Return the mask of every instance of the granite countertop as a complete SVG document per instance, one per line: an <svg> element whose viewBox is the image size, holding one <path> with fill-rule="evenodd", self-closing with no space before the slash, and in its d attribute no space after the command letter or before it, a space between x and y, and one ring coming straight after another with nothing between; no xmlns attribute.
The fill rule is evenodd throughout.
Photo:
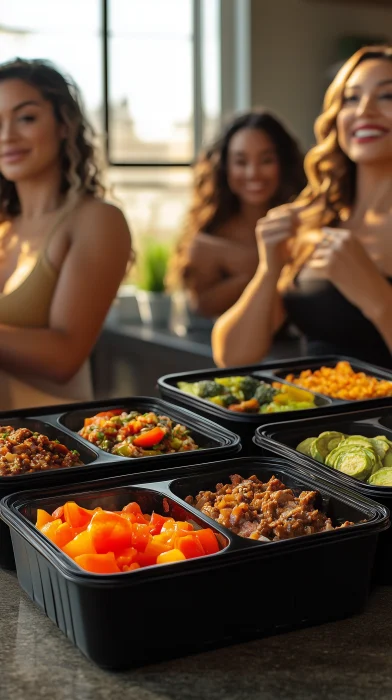
<svg viewBox="0 0 392 700"><path fill-rule="evenodd" d="M297 631L140 668L129 672L108 672L100 669L87 660L19 589L15 573L0 569L0 648L1 668L0 697L4 700L48 700L105 700L116 697L138 700L241 700L253 699L276 700L388 700L392 697L392 588L380 587L373 590L365 613L346 620Z"/></svg>

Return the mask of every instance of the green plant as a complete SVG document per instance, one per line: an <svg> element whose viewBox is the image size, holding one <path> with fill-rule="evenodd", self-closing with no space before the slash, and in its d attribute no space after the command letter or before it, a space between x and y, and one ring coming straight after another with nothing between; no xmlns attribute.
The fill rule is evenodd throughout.
<svg viewBox="0 0 392 700"><path fill-rule="evenodd" d="M171 247L166 244L150 238L144 240L137 257L138 263L137 285L141 289L152 292L165 292L165 279L168 263L171 253Z"/></svg>

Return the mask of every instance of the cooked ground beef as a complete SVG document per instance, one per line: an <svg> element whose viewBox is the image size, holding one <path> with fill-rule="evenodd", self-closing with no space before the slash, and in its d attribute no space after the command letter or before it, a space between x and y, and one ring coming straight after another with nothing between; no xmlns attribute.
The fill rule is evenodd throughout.
<svg viewBox="0 0 392 700"><path fill-rule="evenodd" d="M78 452L69 450L66 446L56 441L52 441L46 436L25 428L15 429L10 426L0 426L0 476L12 476L46 470L77 466L83 465Z"/></svg>
<svg viewBox="0 0 392 700"><path fill-rule="evenodd" d="M268 482L262 482L255 475L245 479L238 475L231 475L231 484L217 484L215 492L201 491L196 497L188 496L185 501L240 536L257 540L265 538L271 541L287 539L335 529L330 519L315 506L315 502L319 495L317 491L302 491L298 497L273 475ZM355 523L347 521L339 527L351 526Z"/></svg>

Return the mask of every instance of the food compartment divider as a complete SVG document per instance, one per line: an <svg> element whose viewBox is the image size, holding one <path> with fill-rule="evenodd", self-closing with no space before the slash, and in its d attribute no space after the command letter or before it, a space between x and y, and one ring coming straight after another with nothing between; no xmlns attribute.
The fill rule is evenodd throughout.
<svg viewBox="0 0 392 700"><path fill-rule="evenodd" d="M280 384L299 389L303 388L291 382L290 382L281 377L275 377L261 371L254 371L251 376L271 384L276 381L279 381ZM335 403L341 403L341 401L325 395L319 393L309 389L303 389L315 397L315 401L317 408L323 408L331 405ZM299 412L297 411L292 411L293 415ZM310 411L314 411L316 409L307 409ZM260 415L266 415L265 413Z"/></svg>
<svg viewBox="0 0 392 700"><path fill-rule="evenodd" d="M1 515L11 527L19 581L26 592L85 655L102 667L121 669L194 651L347 616L362 609L367 599L371 569L378 533L388 525L388 511L365 498L348 491L341 498L332 484L320 478L321 489L338 501L346 501L370 520L346 531L327 533L265 545L247 546L243 539L224 531L231 544L218 554L169 565L150 567L130 573L100 576L78 571L59 556L19 511L30 503L58 503L68 495L78 502L77 486L14 494L4 498L0 504ZM236 458L211 464L213 473L234 473L276 470L302 482L302 471L282 460ZM135 477L123 477L79 485L79 490L91 489L95 504L99 499L99 491L123 487L134 488ZM162 494L176 486L157 481L157 473L139 475L137 488L156 489ZM233 601L244 597L244 582L256 582L259 604L249 606L233 605ZM193 518L221 531L218 525L186 503L172 492L170 497L178 507L186 508ZM189 473L202 479L205 465L189 467ZM313 577L317 571L317 585L309 587L309 579ZM230 615L217 618L217 610L230 611ZM124 644L124 630L134 630ZM296 571L288 586L287 572ZM316 477L307 475L308 482L316 481ZM166 480L174 475L173 471L164 475ZM265 600L277 603L266 605Z"/></svg>

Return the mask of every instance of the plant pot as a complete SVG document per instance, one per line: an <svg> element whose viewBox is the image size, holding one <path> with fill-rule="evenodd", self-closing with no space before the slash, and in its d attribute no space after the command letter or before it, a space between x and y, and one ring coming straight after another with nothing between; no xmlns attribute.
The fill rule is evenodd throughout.
<svg viewBox="0 0 392 700"><path fill-rule="evenodd" d="M169 323L171 307L171 297L165 293L153 292L137 289L136 296L141 320L146 325L162 327L168 327Z"/></svg>
<svg viewBox="0 0 392 700"><path fill-rule="evenodd" d="M178 290L172 294L172 311L171 324L175 332L180 335L184 335L188 331L211 331L214 323L213 319L203 317L193 312L189 305L186 294L183 290Z"/></svg>
<svg viewBox="0 0 392 700"><path fill-rule="evenodd" d="M137 289L134 285L122 285L118 291L114 305L117 310L117 317L120 322L127 323L140 323L139 305L136 297Z"/></svg>

